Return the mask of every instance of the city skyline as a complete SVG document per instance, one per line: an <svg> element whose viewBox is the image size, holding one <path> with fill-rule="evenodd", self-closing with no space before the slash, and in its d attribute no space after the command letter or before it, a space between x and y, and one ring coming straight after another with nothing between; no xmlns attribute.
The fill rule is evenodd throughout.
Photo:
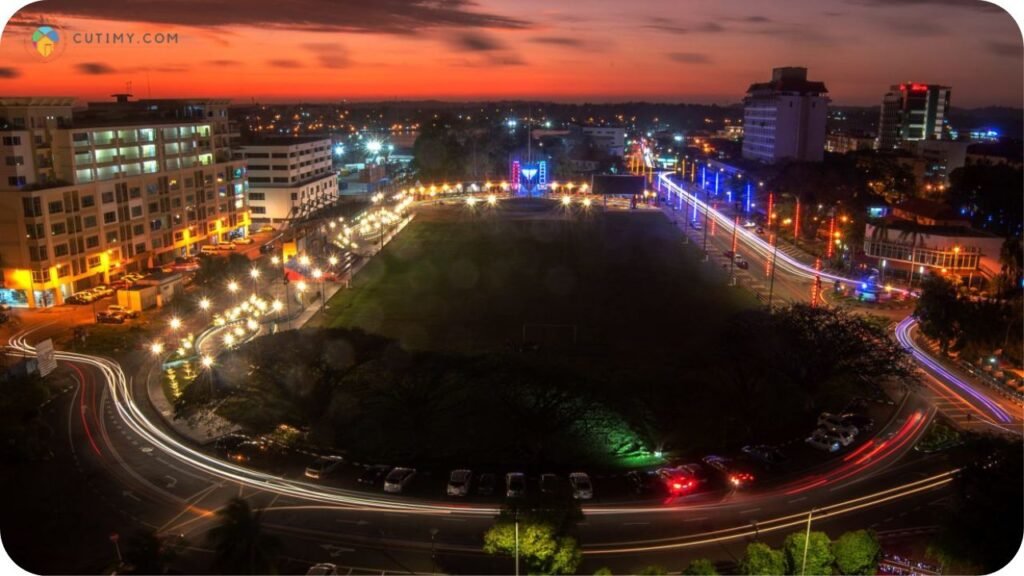
<svg viewBox="0 0 1024 576"><path fill-rule="evenodd" d="M379 2L369 9L353 4L311 0L287 13L271 2L206 2L192 10L178 2L152 2L142 16L125 0L104 3L49 0L26 7L8 23L0 50L6 64L0 68L0 90L9 95L60 95L96 100L131 87L136 96L161 98L188 94L241 100L534 99L594 102L636 100L729 104L739 102L748 87L775 66L805 66L826 85L835 105L878 105L889 86L902 82L940 83L954 87L953 107L1020 106L1024 97L1020 32L1010 16L993 4L942 0L794 2L752 9L739 2L691 2L668 17L665 2L642 0L627 8L606 0L588 2L586 11L529 0ZM47 59L33 58L25 39L43 22L64 31L61 52ZM95 43L117 33L141 35L148 33L177 34L177 42L156 45Z"/></svg>

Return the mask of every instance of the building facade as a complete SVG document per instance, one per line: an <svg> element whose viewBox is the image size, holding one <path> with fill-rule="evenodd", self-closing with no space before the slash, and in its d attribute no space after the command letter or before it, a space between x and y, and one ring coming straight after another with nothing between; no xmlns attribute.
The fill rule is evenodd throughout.
<svg viewBox="0 0 1024 576"><path fill-rule="evenodd" d="M138 271L173 261L177 257L198 253L201 244L221 242L246 234L249 221L245 198L248 186L244 161L233 159L226 100L129 100L128 95L119 95L115 103L90 103L86 109L72 112L73 98L0 97L0 155L5 157L0 169L0 268L4 274L0 297L11 305L33 307L58 305L76 291L106 283L128 271Z"/></svg>
<svg viewBox="0 0 1024 576"><path fill-rule="evenodd" d="M807 69L798 67L774 68L771 81L751 85L744 100L743 144L742 153L744 158L771 164L786 159L817 162L823 160L828 109L827 90L823 82L807 81Z"/></svg>
<svg viewBox="0 0 1024 576"><path fill-rule="evenodd" d="M891 150L899 147L903 141L934 140L942 139L945 122L950 104L951 87L946 86L912 83L906 83L892 86L889 92L884 95L880 114L877 149L882 150Z"/></svg>
<svg viewBox="0 0 1024 576"><path fill-rule="evenodd" d="M248 164L250 189L248 197L253 224L280 226L294 218L301 218L337 202L339 190L337 176L332 166L332 143L330 138L270 138L247 143L241 147L241 152Z"/></svg>

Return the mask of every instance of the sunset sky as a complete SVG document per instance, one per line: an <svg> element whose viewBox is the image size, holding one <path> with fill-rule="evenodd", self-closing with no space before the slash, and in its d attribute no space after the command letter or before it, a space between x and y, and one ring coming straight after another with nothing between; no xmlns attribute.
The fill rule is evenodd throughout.
<svg viewBox="0 0 1024 576"><path fill-rule="evenodd" d="M767 79L773 66L808 66L810 79L825 81L835 104L877 105L890 84L906 81L951 84L954 106L1022 105L1022 35L1010 15L990 4L966 0L318 0L47 0L26 7L6 26L0 45L0 95L64 95L93 100L124 90L128 81L138 97L213 96L262 101L283 100L524 98L605 101L636 99L728 104L739 100L750 83ZM177 33L177 45L97 45L71 42L74 33ZM61 33L62 51L45 60L32 53L29 37L40 23L55 25Z"/></svg>

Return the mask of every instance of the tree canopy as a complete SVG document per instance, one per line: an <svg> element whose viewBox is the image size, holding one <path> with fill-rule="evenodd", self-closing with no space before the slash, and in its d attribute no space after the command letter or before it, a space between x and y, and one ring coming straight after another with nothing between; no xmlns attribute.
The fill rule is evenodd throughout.
<svg viewBox="0 0 1024 576"><path fill-rule="evenodd" d="M761 542L753 542L747 546L745 554L740 563L740 572L752 576L783 576L789 573L787 567L785 554L780 550L776 550Z"/></svg>
<svg viewBox="0 0 1024 576"><path fill-rule="evenodd" d="M833 543L832 547L835 558L836 566L841 574L852 575L867 575L876 573L881 553L881 547L874 533L866 530L858 530L844 533Z"/></svg>
<svg viewBox="0 0 1024 576"><path fill-rule="evenodd" d="M809 541L804 531L789 534L784 541L783 548L789 573L800 575L800 574L827 576L831 575L835 558L832 552L830 539L826 533L817 531L811 531ZM806 549L806 564L804 564L805 552L805 542L808 542Z"/></svg>

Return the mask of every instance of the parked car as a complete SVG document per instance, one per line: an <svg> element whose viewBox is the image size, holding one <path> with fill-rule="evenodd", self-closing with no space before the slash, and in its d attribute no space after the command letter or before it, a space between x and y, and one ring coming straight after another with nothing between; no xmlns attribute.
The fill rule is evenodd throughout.
<svg viewBox="0 0 1024 576"><path fill-rule="evenodd" d="M232 243L238 245L248 245L254 242L251 237L242 237L238 238L232 239Z"/></svg>
<svg viewBox="0 0 1024 576"><path fill-rule="evenodd" d="M755 480L755 476L750 472L733 460L729 458L715 455L709 455L702 460L708 467L718 473L726 484L737 489L746 488L750 486Z"/></svg>
<svg viewBox="0 0 1024 576"><path fill-rule="evenodd" d="M741 256L737 254L734 258L735 266L738 268L745 270L749 268L749 263Z"/></svg>
<svg viewBox="0 0 1024 576"><path fill-rule="evenodd" d="M127 318L122 314L102 311L96 314L96 320L98 323L111 324L124 324Z"/></svg>
<svg viewBox="0 0 1024 576"><path fill-rule="evenodd" d="M382 465L368 466L357 478L357 483L367 486L375 486L379 484L390 469L390 467Z"/></svg>
<svg viewBox="0 0 1024 576"><path fill-rule="evenodd" d="M650 492L657 479L656 473L645 470L635 470L627 473L627 478L632 492L637 495L641 495Z"/></svg>
<svg viewBox="0 0 1024 576"><path fill-rule="evenodd" d="M815 448L829 452L835 452L841 449L841 445L837 440L829 438L826 432L818 428L812 435L805 440L805 442Z"/></svg>
<svg viewBox="0 0 1024 576"><path fill-rule="evenodd" d="M119 305L109 305L107 308L107 312L116 314L120 314L124 316L129 319L136 319L139 315L139 311L131 310Z"/></svg>
<svg viewBox="0 0 1024 576"><path fill-rule="evenodd" d="M769 469L783 464L788 460L778 449L764 445L749 445L743 447L741 451L753 459L759 462Z"/></svg>
<svg viewBox="0 0 1024 576"><path fill-rule="evenodd" d="M842 414L842 425L855 427L859 432L866 432L872 430L874 426L874 421L869 417L857 414Z"/></svg>
<svg viewBox="0 0 1024 576"><path fill-rule="evenodd" d="M819 428L819 430L823 431L828 438L837 440L843 447L848 446L853 443L857 435L847 430L841 428L832 430L825 428Z"/></svg>
<svg viewBox="0 0 1024 576"><path fill-rule="evenodd" d="M723 255L727 258L733 259L736 255L737 254L733 251L731 250L727 250L723 252Z"/></svg>
<svg viewBox="0 0 1024 576"><path fill-rule="evenodd" d="M515 472L506 474L506 497L511 498L519 498L525 496L526 488L525 475L522 473Z"/></svg>
<svg viewBox="0 0 1024 576"><path fill-rule="evenodd" d="M214 449L219 453L224 455L230 459L228 455L229 452L235 449L241 444L252 440L252 438L248 436L240 434L227 434L217 438L214 442Z"/></svg>
<svg viewBox="0 0 1024 576"><path fill-rule="evenodd" d="M569 475L569 483L572 489L573 498L579 500L590 500L593 496L593 489L591 481L587 474L583 472L574 472Z"/></svg>
<svg viewBox="0 0 1024 576"><path fill-rule="evenodd" d="M469 494L472 477L472 471L464 469L459 469L451 471L446 490L447 496L465 496Z"/></svg>
<svg viewBox="0 0 1024 576"><path fill-rule="evenodd" d="M855 426L848 424L844 424L842 416L825 412L819 416L817 422L818 426L832 432L841 432L845 435L856 436L859 431Z"/></svg>
<svg viewBox="0 0 1024 576"><path fill-rule="evenodd" d="M384 491L388 493L401 493L404 489L414 477L416 473L415 469L403 467L395 467L386 477L384 483Z"/></svg>
<svg viewBox="0 0 1024 576"><path fill-rule="evenodd" d="M558 490L558 477L554 474L546 473L541 475L539 485L541 493L546 494L555 494Z"/></svg>
<svg viewBox="0 0 1024 576"><path fill-rule="evenodd" d="M699 486L699 480L692 469L688 466L678 466L676 467L665 467L657 469L657 475L663 483L667 491L672 495L677 496L693 492Z"/></svg>
<svg viewBox="0 0 1024 576"><path fill-rule="evenodd" d="M259 458L265 456L270 455L273 451L269 443L258 439L256 440L249 440L242 442L227 452L228 459L239 463L251 462L254 458Z"/></svg>
<svg viewBox="0 0 1024 576"><path fill-rule="evenodd" d="M216 245L208 244L203 246L202 246L200 250L200 254L206 255L215 254L219 251Z"/></svg>
<svg viewBox="0 0 1024 576"><path fill-rule="evenodd" d="M342 459L337 457L319 457L308 466L305 471L305 476L312 479L322 479L329 476L338 469L342 462Z"/></svg>
<svg viewBox="0 0 1024 576"><path fill-rule="evenodd" d="M215 245L218 251L231 251L235 250L235 245L230 242L221 242Z"/></svg>
<svg viewBox="0 0 1024 576"><path fill-rule="evenodd" d="M481 474L477 483L477 494L484 496L491 496L494 492L496 481L496 476L492 473L484 473Z"/></svg>
<svg viewBox="0 0 1024 576"><path fill-rule="evenodd" d="M309 568L305 576L334 576L338 574L337 566L332 563L318 563Z"/></svg>
<svg viewBox="0 0 1024 576"><path fill-rule="evenodd" d="M274 227L268 224L267 225L263 225L258 228L256 232L262 233L269 232L273 232L275 231Z"/></svg>

